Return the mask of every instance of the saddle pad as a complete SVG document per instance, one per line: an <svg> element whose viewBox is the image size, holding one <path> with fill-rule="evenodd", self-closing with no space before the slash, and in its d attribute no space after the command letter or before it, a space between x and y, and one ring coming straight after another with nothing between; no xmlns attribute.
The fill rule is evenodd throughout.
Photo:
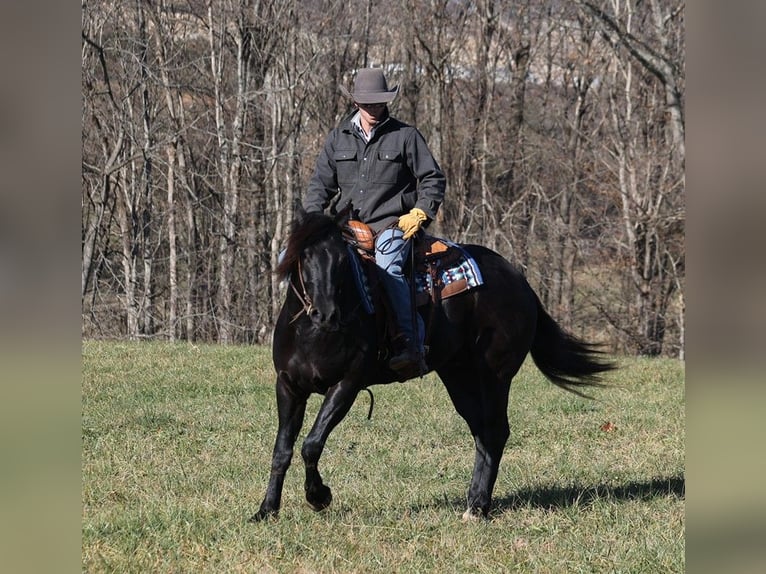
<svg viewBox="0 0 766 574"><path fill-rule="evenodd" d="M458 244L439 238L438 241L448 247L444 250L436 250L429 253L425 260L416 261L416 298L418 306L425 304L431 299L445 299L457 294L477 287L483 284L481 272L475 260ZM437 289L438 297L433 297L434 289Z"/></svg>

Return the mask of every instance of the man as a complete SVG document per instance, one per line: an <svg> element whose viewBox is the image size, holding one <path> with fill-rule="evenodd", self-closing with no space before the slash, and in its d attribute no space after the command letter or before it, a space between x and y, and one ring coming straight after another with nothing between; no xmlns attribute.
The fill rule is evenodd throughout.
<svg viewBox="0 0 766 574"><path fill-rule="evenodd" d="M344 205L350 200L360 220L369 225L376 234L375 257L384 288L392 304L399 331L389 366L404 379L422 375L426 370L423 346L424 333L423 322L417 313L417 326L412 323L410 288L403 274L403 267L411 246L411 237L434 219L444 196L446 185L445 177L422 135L417 129L394 118L389 114L388 105L398 95L398 85L390 90L382 70L378 68L358 69L352 93L341 86L342 92L354 102L354 109L330 133L319 156L303 202L305 211L323 211L337 193L341 194L339 204Z"/></svg>

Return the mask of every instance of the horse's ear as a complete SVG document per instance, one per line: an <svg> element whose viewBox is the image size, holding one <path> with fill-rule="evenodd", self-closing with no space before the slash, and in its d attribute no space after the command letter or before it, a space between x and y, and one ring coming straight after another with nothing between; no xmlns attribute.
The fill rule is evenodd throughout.
<svg viewBox="0 0 766 574"><path fill-rule="evenodd" d="M349 199L341 210L337 212L334 218L336 223L340 227L345 227L351 217L353 206L351 200Z"/></svg>
<svg viewBox="0 0 766 574"><path fill-rule="evenodd" d="M298 226L305 221L307 214L303 206L299 204L295 209L294 216L294 225Z"/></svg>

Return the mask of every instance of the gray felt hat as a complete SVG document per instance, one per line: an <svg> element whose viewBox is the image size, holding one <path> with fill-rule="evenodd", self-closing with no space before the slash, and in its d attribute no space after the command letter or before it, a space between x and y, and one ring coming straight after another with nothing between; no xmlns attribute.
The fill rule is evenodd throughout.
<svg viewBox="0 0 766 574"><path fill-rule="evenodd" d="M398 93L398 85L389 90L386 79L381 68L364 68L358 70L354 84L353 92L349 92L345 87L339 86L342 93L357 103L367 104L378 103L387 103L392 101Z"/></svg>

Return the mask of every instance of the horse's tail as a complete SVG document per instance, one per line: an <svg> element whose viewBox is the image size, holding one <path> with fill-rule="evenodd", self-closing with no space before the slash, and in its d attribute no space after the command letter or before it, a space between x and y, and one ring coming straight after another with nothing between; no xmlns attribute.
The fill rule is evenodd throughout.
<svg viewBox="0 0 766 574"><path fill-rule="evenodd" d="M537 367L551 382L566 390L587 398L593 398L578 390L586 386L604 386L599 374L615 369L615 363L602 359L602 352L596 349L595 345L583 341L563 330L545 310L538 298L537 300L538 313L536 333L531 349L531 355Z"/></svg>

